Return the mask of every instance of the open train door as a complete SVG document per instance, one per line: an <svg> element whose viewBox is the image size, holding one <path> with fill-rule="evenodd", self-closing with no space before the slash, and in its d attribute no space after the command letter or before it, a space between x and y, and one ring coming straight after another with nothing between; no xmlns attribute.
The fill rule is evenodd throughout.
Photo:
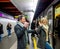
<svg viewBox="0 0 60 49"><path fill-rule="evenodd" d="M53 29L54 27L53 32L54 32L53 35L54 35L53 40L53 45L55 49L60 49L60 1L58 2L54 5L54 18Z"/></svg>

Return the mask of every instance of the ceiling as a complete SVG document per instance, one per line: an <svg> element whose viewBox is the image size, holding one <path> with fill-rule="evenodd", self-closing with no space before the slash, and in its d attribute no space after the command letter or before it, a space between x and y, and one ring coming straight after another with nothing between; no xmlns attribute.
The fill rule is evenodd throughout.
<svg viewBox="0 0 60 49"><path fill-rule="evenodd" d="M26 15L30 16L28 17L32 19L33 19L33 16L35 20L38 16L39 16L41 12L45 10L48 5L50 5L53 0L11 0L11 2L15 5L18 10L23 12L25 14L26 12ZM37 3L38 1L38 5ZM33 14L32 15L32 13L33 13ZM31 17L32 17L32 18L31 18Z"/></svg>
<svg viewBox="0 0 60 49"><path fill-rule="evenodd" d="M9 1L11 0L0 0L0 11L1 11L13 16L23 14Z"/></svg>
<svg viewBox="0 0 60 49"><path fill-rule="evenodd" d="M45 10L45 8L54 0L0 0L0 11L2 11L6 13L14 16L22 14L22 13L27 15L28 16L30 17L28 18L31 22L34 16L34 18L37 18L43 10ZM38 5L37 3L38 1Z"/></svg>
<svg viewBox="0 0 60 49"><path fill-rule="evenodd" d="M33 19L36 8L36 7L38 0L10 0L16 8L24 14L27 15L29 20L32 21L32 19Z"/></svg>
<svg viewBox="0 0 60 49"><path fill-rule="evenodd" d="M39 0L34 1L36 0L11 0L11 2L15 5L18 10L19 8L19 11L28 12L34 12L35 4L36 6L35 2Z"/></svg>

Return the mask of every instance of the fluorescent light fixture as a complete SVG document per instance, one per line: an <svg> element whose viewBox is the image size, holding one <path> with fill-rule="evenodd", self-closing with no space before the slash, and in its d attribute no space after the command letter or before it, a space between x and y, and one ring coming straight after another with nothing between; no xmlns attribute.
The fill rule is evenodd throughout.
<svg viewBox="0 0 60 49"><path fill-rule="evenodd" d="M4 18L0 18L0 21L9 22L17 22L14 20L12 20Z"/></svg>
<svg viewBox="0 0 60 49"><path fill-rule="evenodd" d="M31 22L32 22L36 9L38 1L39 0L33 0L33 8L34 14L33 14L29 17L31 17Z"/></svg>

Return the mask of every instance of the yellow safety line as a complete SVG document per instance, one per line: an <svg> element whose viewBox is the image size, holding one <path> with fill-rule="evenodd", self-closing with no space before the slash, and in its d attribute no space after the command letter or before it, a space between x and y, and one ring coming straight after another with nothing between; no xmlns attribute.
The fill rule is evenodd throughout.
<svg viewBox="0 0 60 49"><path fill-rule="evenodd" d="M27 44L26 47L26 49L29 49L29 44Z"/></svg>
<svg viewBox="0 0 60 49"><path fill-rule="evenodd" d="M33 39L34 49L37 49L37 42L35 37L33 37Z"/></svg>

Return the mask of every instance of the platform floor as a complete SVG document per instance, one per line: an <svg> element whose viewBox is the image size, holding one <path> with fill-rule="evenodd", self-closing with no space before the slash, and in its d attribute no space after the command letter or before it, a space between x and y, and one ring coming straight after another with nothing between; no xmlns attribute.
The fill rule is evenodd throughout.
<svg viewBox="0 0 60 49"><path fill-rule="evenodd" d="M17 39L15 33L12 33L11 37L5 36L2 41L1 43L0 41L0 49L17 49ZM56 42L55 49L60 49L60 39L56 38ZM31 34L29 34L29 43L30 41L29 49L34 49L33 46L31 39Z"/></svg>

